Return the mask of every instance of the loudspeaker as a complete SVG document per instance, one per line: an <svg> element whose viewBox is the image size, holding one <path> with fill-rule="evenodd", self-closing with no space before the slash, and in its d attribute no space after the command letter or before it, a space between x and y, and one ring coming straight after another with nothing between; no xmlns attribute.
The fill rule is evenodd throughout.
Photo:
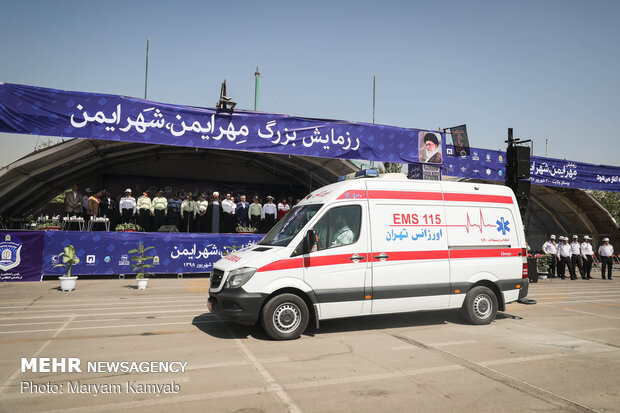
<svg viewBox="0 0 620 413"><path fill-rule="evenodd" d="M513 174L516 179L529 179L530 175L530 148L525 146L512 146L507 148L507 171L508 175Z"/></svg>
<svg viewBox="0 0 620 413"><path fill-rule="evenodd" d="M530 164L529 159L526 163L526 161L518 161L516 165L516 178L521 179L529 179L530 177Z"/></svg>
<svg viewBox="0 0 620 413"><path fill-rule="evenodd" d="M530 159L530 148L525 146L515 146L516 154L516 160L519 162L523 161L529 163Z"/></svg>
<svg viewBox="0 0 620 413"><path fill-rule="evenodd" d="M158 232L164 232L173 233L177 233L179 232L178 228L174 225L161 225L157 231Z"/></svg>
<svg viewBox="0 0 620 413"><path fill-rule="evenodd" d="M528 198L530 193L531 183L530 181L520 180L518 180L517 183L516 187L515 196L518 198Z"/></svg>

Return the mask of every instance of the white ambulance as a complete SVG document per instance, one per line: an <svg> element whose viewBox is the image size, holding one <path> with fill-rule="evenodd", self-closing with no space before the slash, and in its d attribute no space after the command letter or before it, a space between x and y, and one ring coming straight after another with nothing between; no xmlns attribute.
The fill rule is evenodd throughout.
<svg viewBox="0 0 620 413"><path fill-rule="evenodd" d="M503 186L472 183L408 180L401 174L390 174L381 177L346 180L326 186L311 193L278 222L259 244L223 257L215 264L211 276L209 310L222 318L251 326L259 322L272 339L293 339L299 337L312 319L318 328L319 320L343 317L455 308L461 308L467 320L475 324L489 324L505 305L524 297L528 287L525 237L517 203L511 190Z"/></svg>

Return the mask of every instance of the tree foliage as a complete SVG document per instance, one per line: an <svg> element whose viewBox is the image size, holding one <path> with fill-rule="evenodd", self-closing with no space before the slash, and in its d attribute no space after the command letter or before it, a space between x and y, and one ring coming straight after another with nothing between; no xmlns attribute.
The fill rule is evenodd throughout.
<svg viewBox="0 0 620 413"><path fill-rule="evenodd" d="M378 170L380 174L389 173L402 173L402 164L399 163L385 162L384 161L383 166L379 166Z"/></svg>
<svg viewBox="0 0 620 413"><path fill-rule="evenodd" d="M588 191L612 216L616 221L618 223L620 223L620 193L615 192L593 191Z"/></svg>

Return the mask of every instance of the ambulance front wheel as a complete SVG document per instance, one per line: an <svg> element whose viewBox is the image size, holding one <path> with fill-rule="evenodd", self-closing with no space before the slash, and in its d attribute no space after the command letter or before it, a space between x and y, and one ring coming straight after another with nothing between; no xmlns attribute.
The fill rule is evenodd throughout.
<svg viewBox="0 0 620 413"><path fill-rule="evenodd" d="M498 301L496 295L488 288L483 286L479 286L471 289L466 296L463 305L463 312L465 317L470 323L478 325L489 324L494 320L498 309Z"/></svg>
<svg viewBox="0 0 620 413"><path fill-rule="evenodd" d="M263 307L261 321L264 330L270 337L276 340L289 340L298 338L306 328L309 320L309 311L307 306L303 299L293 294L281 294L270 299Z"/></svg>

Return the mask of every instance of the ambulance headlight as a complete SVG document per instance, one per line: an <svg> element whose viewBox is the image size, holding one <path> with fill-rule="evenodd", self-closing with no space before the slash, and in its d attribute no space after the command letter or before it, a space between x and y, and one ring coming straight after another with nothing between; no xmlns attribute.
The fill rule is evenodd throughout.
<svg viewBox="0 0 620 413"><path fill-rule="evenodd" d="M243 268L236 269L231 271L227 279L225 286L227 288L238 288L242 286L253 276L257 269L250 267L241 267Z"/></svg>

